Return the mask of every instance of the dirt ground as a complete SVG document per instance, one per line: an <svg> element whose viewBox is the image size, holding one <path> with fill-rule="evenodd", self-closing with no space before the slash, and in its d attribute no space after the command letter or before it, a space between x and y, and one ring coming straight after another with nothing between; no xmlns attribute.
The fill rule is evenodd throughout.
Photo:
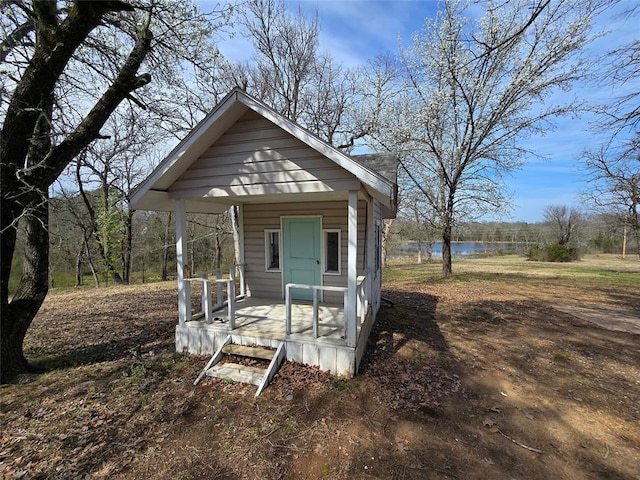
<svg viewBox="0 0 640 480"><path fill-rule="evenodd" d="M174 283L110 288L55 291L50 294L25 340L28 356L51 369L48 374L22 378L22 384L0 386L0 472L5 479L321 479L640 479L640 335L606 328L583 317L585 312L616 312L632 322L640 318L640 260L621 260L610 256L570 265L532 265L516 258L476 260L454 264L454 278L439 279L437 265L403 265L388 269L383 295L395 305L382 307L359 376L349 380L338 379L312 368L286 363L260 398L254 399L255 387L210 379L191 385L207 358L172 353L177 299Z"/></svg>

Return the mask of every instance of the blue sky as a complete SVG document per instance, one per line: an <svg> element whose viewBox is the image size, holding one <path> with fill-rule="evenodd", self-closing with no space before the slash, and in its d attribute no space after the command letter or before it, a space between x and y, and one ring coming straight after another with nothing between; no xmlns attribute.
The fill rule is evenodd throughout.
<svg viewBox="0 0 640 480"><path fill-rule="evenodd" d="M303 12L312 15L317 9L321 27L320 46L321 50L330 52L337 62L347 66L360 66L379 53L387 51L397 54L399 41L406 45L411 41L412 34L421 30L427 17L433 18L438 6L437 1L411 1L311 0L286 2L289 9L295 11L299 5ZM542 220L544 207L550 205L566 205L580 207L579 192L587 187L579 158L584 148L597 145L598 135L588 131L590 116L584 115L579 118L557 119L557 128L545 136L527 140L548 160L529 159L523 168L507 179L508 188L514 195L512 214L506 220L534 222ZM606 12L597 20L596 29L614 32L598 40L589 47L590 57L639 37L638 15L633 21L621 19L618 13L636 4L638 0L622 0L615 8ZM219 49L231 60L246 60L251 56L252 48L246 40L237 35L234 40L222 42ZM576 86L572 95L595 102L605 102L619 93L609 88L584 84Z"/></svg>

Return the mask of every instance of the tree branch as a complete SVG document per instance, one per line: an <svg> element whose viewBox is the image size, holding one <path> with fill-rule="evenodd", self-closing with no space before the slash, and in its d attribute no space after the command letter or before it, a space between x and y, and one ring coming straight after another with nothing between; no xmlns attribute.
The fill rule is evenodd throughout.
<svg viewBox="0 0 640 480"><path fill-rule="evenodd" d="M131 92L150 83L151 79L150 74L137 75L138 70L151 48L152 35L147 22L146 28L136 43L112 85L108 88L80 124L59 145L52 149L42 162L47 166L46 173L35 169L28 173L29 181L45 186L52 184L72 159L78 154L93 140L100 137L100 130L109 117L123 100L130 97Z"/></svg>
<svg viewBox="0 0 640 480"><path fill-rule="evenodd" d="M35 24L33 19L29 19L17 27L4 39L0 43L0 63L4 63L9 54L16 46L19 43L32 32L35 30Z"/></svg>

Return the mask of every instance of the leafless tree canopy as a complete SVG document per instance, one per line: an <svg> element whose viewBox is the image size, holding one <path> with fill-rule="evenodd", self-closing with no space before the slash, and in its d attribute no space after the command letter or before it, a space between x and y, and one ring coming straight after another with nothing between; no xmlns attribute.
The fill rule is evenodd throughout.
<svg viewBox="0 0 640 480"><path fill-rule="evenodd" d="M0 45L3 73L0 77L2 128L0 143L1 190L0 227L2 258L0 290L1 298L1 381L6 381L20 372L29 369L22 350L24 336L48 290L49 234L49 189L71 162L94 142L108 139L114 134L101 131L115 110L131 111L156 107L150 85L154 77L160 86L172 85L183 72L179 66L194 59L192 51L204 51L217 25L206 18L194 7L173 2L153 1L122 2L117 0L57 2L53 0L3 2L0 23L4 39ZM25 252L22 276L13 298L9 302L9 283L19 223L25 230Z"/></svg>
<svg viewBox="0 0 640 480"><path fill-rule="evenodd" d="M581 215L576 209L563 205L551 205L544 208L544 219L551 231L551 235L559 245L568 246L574 238L576 229L581 219Z"/></svg>
<svg viewBox="0 0 640 480"><path fill-rule="evenodd" d="M423 32L414 35L412 45L401 52L399 74L403 87L402 94L383 106L386 123L377 131L376 144L401 152L402 168L410 184L420 193L435 212L435 219L443 240L443 275L451 274L451 230L458 219L479 217L487 213L500 212L510 205L503 178L530 156L538 153L523 146L522 138L545 133L552 128L555 117L575 111L580 105L571 101L559 106L548 101L552 93L569 88L584 72L585 65L578 53L590 38L590 20L598 8L589 2L540 0L533 3L525 1L483 3L485 13L479 20L471 21L466 16L466 5L456 1L445 1L435 20L427 20Z"/></svg>
<svg viewBox="0 0 640 480"><path fill-rule="evenodd" d="M599 132L605 132L606 138L600 146L583 152L582 156L589 181L583 197L599 211L608 215L618 218L619 223L630 228L638 246L640 245L640 90L637 86L637 80L640 73L640 40L635 39L629 43L606 54L605 58L601 59L601 64L610 66L604 70L600 80L604 85L611 85L625 92L608 105L598 106L599 120L593 127ZM637 5L625 12L626 21L637 22L640 13L640 9Z"/></svg>

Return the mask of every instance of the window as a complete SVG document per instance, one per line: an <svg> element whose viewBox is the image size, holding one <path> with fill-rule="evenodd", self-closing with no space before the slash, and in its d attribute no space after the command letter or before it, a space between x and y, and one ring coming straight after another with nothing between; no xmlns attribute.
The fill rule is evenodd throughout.
<svg viewBox="0 0 640 480"><path fill-rule="evenodd" d="M328 274L340 274L341 258L341 230L324 230L324 272Z"/></svg>
<svg viewBox="0 0 640 480"><path fill-rule="evenodd" d="M265 230L265 269L268 271L280 271L280 230Z"/></svg>

